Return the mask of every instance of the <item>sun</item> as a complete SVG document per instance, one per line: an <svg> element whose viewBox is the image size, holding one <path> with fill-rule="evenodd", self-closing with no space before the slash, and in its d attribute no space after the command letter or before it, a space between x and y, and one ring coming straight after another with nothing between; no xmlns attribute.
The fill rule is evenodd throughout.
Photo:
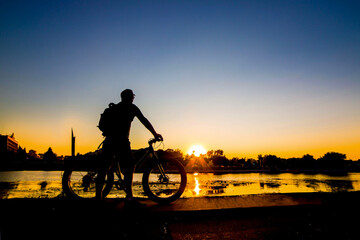
<svg viewBox="0 0 360 240"><path fill-rule="evenodd" d="M199 145L194 145L188 150L187 154L191 155L193 154L197 157L198 157L203 154L206 154L207 152L205 148L203 146Z"/></svg>

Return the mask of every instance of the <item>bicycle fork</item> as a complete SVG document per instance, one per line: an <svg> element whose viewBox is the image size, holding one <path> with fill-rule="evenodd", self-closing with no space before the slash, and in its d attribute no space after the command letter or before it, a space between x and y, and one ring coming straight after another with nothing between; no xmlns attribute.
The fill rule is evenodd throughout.
<svg viewBox="0 0 360 240"><path fill-rule="evenodd" d="M166 182L166 184L169 180L168 177L167 177L164 169L161 163L157 163L158 168L160 173L159 178L160 182L164 182L162 183Z"/></svg>

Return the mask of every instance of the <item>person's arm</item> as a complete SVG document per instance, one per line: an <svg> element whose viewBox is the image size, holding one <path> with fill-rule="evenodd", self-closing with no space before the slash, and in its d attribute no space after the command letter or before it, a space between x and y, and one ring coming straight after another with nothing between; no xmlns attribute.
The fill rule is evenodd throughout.
<svg viewBox="0 0 360 240"><path fill-rule="evenodd" d="M152 125L147 118L144 117L144 116L138 108L137 107L137 111L136 115L140 122L153 134L155 138L159 138L159 139L163 140L163 139L162 135L157 133Z"/></svg>

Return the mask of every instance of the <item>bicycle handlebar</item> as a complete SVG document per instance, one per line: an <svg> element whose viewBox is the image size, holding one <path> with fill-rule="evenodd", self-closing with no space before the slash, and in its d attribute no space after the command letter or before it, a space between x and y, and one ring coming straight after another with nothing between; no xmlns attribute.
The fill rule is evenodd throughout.
<svg viewBox="0 0 360 240"><path fill-rule="evenodd" d="M149 145L151 145L157 142L159 142L164 141L162 139L158 138L153 138L148 141Z"/></svg>

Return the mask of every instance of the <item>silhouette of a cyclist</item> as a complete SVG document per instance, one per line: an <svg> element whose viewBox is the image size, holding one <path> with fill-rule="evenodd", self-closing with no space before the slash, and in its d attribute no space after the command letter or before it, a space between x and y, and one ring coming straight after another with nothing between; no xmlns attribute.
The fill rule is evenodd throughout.
<svg viewBox="0 0 360 240"><path fill-rule="evenodd" d="M124 179L126 196L126 202L134 202L132 189L133 175L135 167L130 145L129 138L131 123L136 116L145 127L153 134L155 138L162 140L162 136L156 132L151 123L144 116L139 109L133 102L135 95L132 90L128 89L121 92L121 102L120 102L114 106L116 114L113 115L116 125L112 131L106 137L103 143L103 160L98 176L96 186L96 199L102 199L102 192L106 174L112 165L114 157L120 162L120 166L124 175Z"/></svg>

